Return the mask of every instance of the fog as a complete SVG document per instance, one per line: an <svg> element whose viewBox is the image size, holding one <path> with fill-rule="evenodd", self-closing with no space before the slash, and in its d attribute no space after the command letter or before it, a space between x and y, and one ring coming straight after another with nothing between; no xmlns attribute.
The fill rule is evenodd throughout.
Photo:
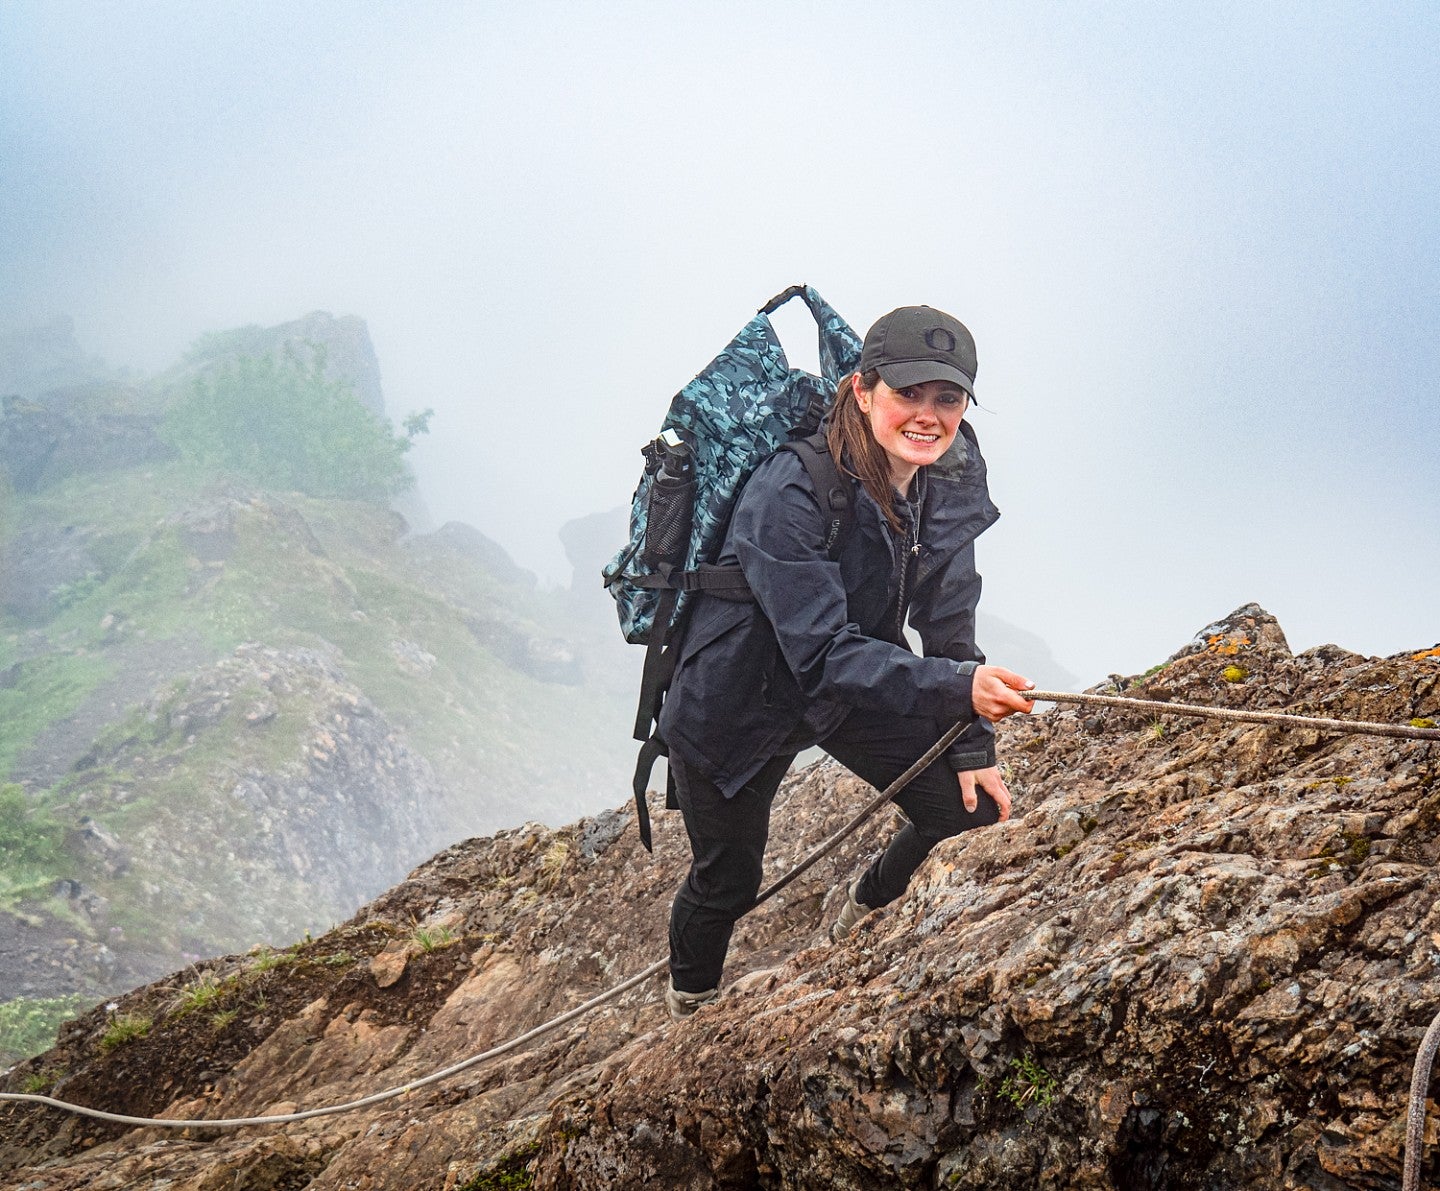
<svg viewBox="0 0 1440 1191"><path fill-rule="evenodd" d="M103 4L0 2L0 324L26 324L69 313L83 345L115 364L158 371L205 330L282 322L319 308L368 320L393 418L430 406L437 414L411 457L434 517L472 522L551 583L571 579L555 533L565 520L625 503L668 400L776 290L809 281L861 331L892 306L926 302L962 317L979 341L977 426L1003 519L980 543L986 610L1038 634L1086 682L1156 664L1207 622L1252 599L1276 613L1296 650L1331 640L1369 654L1431 645L1440 635L1440 421L1436 401L1440 134L1440 10L1421 5L877 4ZM814 365L814 335L797 305L781 322L796 362Z"/></svg>

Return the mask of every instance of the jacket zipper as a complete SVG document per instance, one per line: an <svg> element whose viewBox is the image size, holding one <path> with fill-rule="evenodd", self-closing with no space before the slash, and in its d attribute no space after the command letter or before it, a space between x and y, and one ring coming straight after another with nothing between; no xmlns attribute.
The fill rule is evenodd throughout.
<svg viewBox="0 0 1440 1191"><path fill-rule="evenodd" d="M907 532L903 541L897 541L896 548L899 576L895 629L897 641L904 641L903 633L906 610L907 582L910 568L918 557L921 549L918 539L918 510L915 517L907 520Z"/></svg>

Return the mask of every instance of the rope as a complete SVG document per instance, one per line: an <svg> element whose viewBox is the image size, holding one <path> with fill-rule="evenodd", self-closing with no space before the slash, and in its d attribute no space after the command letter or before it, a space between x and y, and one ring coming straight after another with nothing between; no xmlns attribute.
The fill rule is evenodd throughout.
<svg viewBox="0 0 1440 1191"><path fill-rule="evenodd" d="M143 1127L224 1129L289 1123L354 1111L401 1096L442 1081L479 1064L511 1052L583 1016L662 971L668 961L662 958L602 993L508 1041L416 1080L351 1101L288 1114L244 1118L175 1120L110 1113L39 1094L0 1093L0 1100L41 1104L103 1121ZM1335 732L1440 741L1440 729L1212 707L1126 697L1030 690L1023 696L1036 701L1101 706L1234 721L1302 725ZM760 892L745 914L772 898L839 845L943 753L968 724L958 721L916 762L789 871ZM1426 1095L1436 1050L1440 1048L1440 1018L1438 1014L1427 1032L1417 1057L1411 1088L1405 1151L1404 1191L1417 1191L1426 1111Z"/></svg>
<svg viewBox="0 0 1440 1191"><path fill-rule="evenodd" d="M1250 711L1126 697L1029 690L1020 692L1023 698L1049 702L1104 706L1224 720L1306 726L1334 732L1432 740L1440 740L1440 729L1370 722L1341 720L1273 712Z"/></svg>
<svg viewBox="0 0 1440 1191"><path fill-rule="evenodd" d="M133 1116L111 1113L38 1094L0 1093L0 1100L40 1104L103 1121L134 1126L169 1128L231 1129L244 1127L283 1124L354 1111L401 1096L449 1078L479 1064L512 1051L588 1013L662 971L669 958L658 960L610 989L508 1041L423 1077L352 1101L291 1113L254 1117L207 1120L202 1118L184 1120ZM781 891L831 851L888 802L943 753L967 726L967 721L957 722L916 762L790 870L760 892L742 917Z"/></svg>
<svg viewBox="0 0 1440 1191"><path fill-rule="evenodd" d="M1427 1095L1433 1063L1440 1044L1440 1014L1436 1014L1425 1035L1415 1062L1409 1096L1402 1191L1419 1191L1420 1169L1424 1152L1424 1133Z"/></svg>

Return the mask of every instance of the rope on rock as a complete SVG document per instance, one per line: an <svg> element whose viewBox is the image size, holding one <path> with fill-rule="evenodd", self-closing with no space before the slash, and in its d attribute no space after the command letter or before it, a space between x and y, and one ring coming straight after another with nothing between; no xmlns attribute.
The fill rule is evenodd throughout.
<svg viewBox="0 0 1440 1191"><path fill-rule="evenodd" d="M1341 720L1274 712L1251 711L1128 697L1030 690L1019 692L1023 697L1039 701L1100 706L1223 720L1303 726L1335 732L1440 741L1440 729L1372 722Z"/></svg>
<svg viewBox="0 0 1440 1191"><path fill-rule="evenodd" d="M508 1041L424 1077L351 1101L297 1112L254 1117L215 1119L181 1119L142 1117L111 1113L40 1094L0 1092L0 1100L40 1104L103 1121L145 1127L218 1130L283 1124L354 1111L393 1099L449 1078L479 1064L504 1055L583 1016L662 971L668 965L668 957L655 962L604 992ZM790 870L760 892L745 914L777 894L841 843L939 757L969 724L960 720L900 776Z"/></svg>
<svg viewBox="0 0 1440 1191"><path fill-rule="evenodd" d="M112 1113L38 1094L0 1093L0 1100L40 1104L103 1121L141 1127L219 1130L290 1123L362 1109L438 1083L479 1064L511 1052L583 1016L662 971L669 961L661 959L593 998L501 1044L424 1077L353 1101L288 1114L208 1120L139 1117ZM1275 723L1349 733L1440 741L1440 729L1222 708L1126 697L1031 690L1022 693L1034 701L1091 705L1246 722ZM789 871L761 891L746 914L774 896L833 850L943 753L969 723L962 721L952 726L923 756ZM1404 1191L1418 1191L1419 1168L1423 1153L1427 1091L1433 1062L1440 1043L1440 1018L1438 1014L1427 1032L1416 1060L1411 1089L1405 1151Z"/></svg>
<svg viewBox="0 0 1440 1191"><path fill-rule="evenodd" d="M1440 1013L1437 1013L1426 1032L1414 1066L1409 1098L1405 1144L1402 1191L1419 1191L1419 1182L1424 1151L1424 1136L1427 1096L1434 1060L1440 1044Z"/></svg>

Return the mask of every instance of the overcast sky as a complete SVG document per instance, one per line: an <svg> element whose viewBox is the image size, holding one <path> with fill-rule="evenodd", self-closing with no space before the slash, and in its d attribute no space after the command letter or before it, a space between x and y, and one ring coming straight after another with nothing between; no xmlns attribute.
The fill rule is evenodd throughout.
<svg viewBox="0 0 1440 1191"><path fill-rule="evenodd" d="M368 320L393 417L434 406L431 434L412 455L435 517L471 521L544 577L569 581L555 532L566 519L625 503L668 399L771 294L796 281L812 282L860 331L894 305L928 302L964 319L979 341L977 425L1003 518L980 543L986 609L1040 635L1086 682L1156 664L1208 622L1252 599L1276 613L1296 650L1331 640L1369 654L1432 645L1440 635L1440 339L1440 8L1432 4L668 3L123 3L0 0L0 324L72 314L81 344L113 363L158 371L204 330L287 321L317 308ZM798 309L781 326L796 361L814 366L813 337Z"/></svg>

